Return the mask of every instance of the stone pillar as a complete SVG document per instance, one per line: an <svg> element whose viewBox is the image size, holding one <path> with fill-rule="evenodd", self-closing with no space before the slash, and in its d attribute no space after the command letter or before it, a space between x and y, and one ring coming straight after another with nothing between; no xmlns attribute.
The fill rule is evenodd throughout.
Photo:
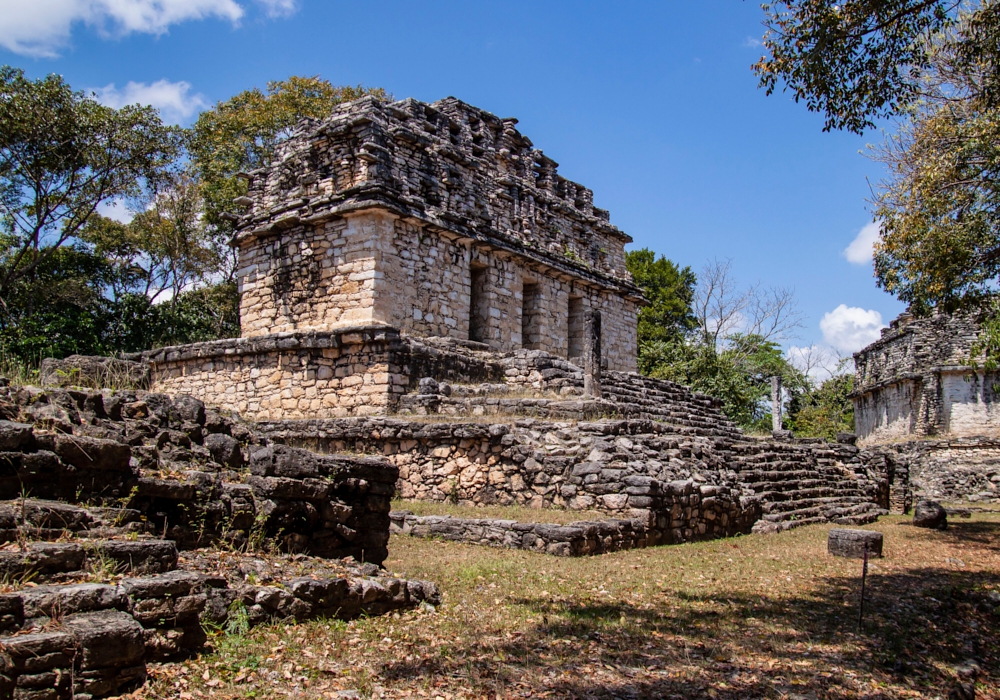
<svg viewBox="0 0 1000 700"><path fill-rule="evenodd" d="M587 397L600 398L602 394L601 389L601 366L602 362L601 335L601 313L597 310L592 310L584 314L584 336L583 341L584 369L584 392Z"/></svg>
<svg viewBox="0 0 1000 700"><path fill-rule="evenodd" d="M782 381L780 376L772 376L771 381L772 424L773 431L779 431L783 429L782 420Z"/></svg>

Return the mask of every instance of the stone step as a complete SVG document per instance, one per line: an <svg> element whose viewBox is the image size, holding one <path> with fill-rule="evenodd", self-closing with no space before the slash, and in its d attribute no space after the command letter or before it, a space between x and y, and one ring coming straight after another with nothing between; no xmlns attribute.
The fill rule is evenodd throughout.
<svg viewBox="0 0 1000 700"><path fill-rule="evenodd" d="M169 540L87 540L83 542L29 542L20 550L0 551L0 577L5 577L9 580L53 580L63 576L98 571L106 574L125 573L158 574L176 569L178 556L176 544Z"/></svg>

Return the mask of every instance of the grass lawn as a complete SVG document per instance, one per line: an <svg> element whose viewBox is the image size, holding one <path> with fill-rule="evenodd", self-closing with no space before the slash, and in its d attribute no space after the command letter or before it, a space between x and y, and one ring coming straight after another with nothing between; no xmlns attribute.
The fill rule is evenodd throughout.
<svg viewBox="0 0 1000 700"><path fill-rule="evenodd" d="M860 561L834 558L826 554L826 526L806 527L784 533L614 553L594 558L562 559L533 553L393 536L387 568L407 576L437 581L445 601L436 611L416 611L347 623L335 621L261 627L244 634L217 634L212 640L215 650L181 664L153 666L151 682L134 697L270 697L581 698L871 698L947 698L956 681L955 666L972 657L981 665L976 698L1000 698L1000 609L988 595L1000 592L1000 513L975 513L971 519L956 519L945 533L914 528L901 516L884 517L870 528L885 532L885 556L870 565L864 631L857 630Z"/></svg>

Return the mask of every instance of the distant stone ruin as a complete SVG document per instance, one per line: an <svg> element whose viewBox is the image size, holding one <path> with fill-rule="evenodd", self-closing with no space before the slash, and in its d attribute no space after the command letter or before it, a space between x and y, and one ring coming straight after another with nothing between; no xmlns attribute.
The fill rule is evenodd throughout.
<svg viewBox="0 0 1000 700"><path fill-rule="evenodd" d="M882 331L882 338L855 354L855 391L853 397L858 442L886 460L895 485L892 499L898 509L908 510L916 498L924 497L948 501L1000 501L1000 376L974 368L971 362L972 347L980 328L971 316L938 314L922 319L905 312Z"/></svg>

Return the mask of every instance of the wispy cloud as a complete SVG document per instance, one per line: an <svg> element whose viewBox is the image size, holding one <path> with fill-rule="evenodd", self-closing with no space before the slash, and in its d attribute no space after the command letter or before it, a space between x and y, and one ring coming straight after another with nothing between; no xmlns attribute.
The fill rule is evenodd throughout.
<svg viewBox="0 0 1000 700"><path fill-rule="evenodd" d="M752 48L756 49L763 45L761 40L751 36L747 36L742 45L742 46L746 48Z"/></svg>
<svg viewBox="0 0 1000 700"><path fill-rule="evenodd" d="M843 254L850 263L858 265L868 265L872 263L874 246L878 240L880 232L880 228L879 224L875 222L871 222L862 228L858 233L855 238L843 252Z"/></svg>
<svg viewBox="0 0 1000 700"><path fill-rule="evenodd" d="M298 9L298 4L297 0L256 0L262 6L267 16L272 18L285 17L294 14Z"/></svg>
<svg viewBox="0 0 1000 700"><path fill-rule="evenodd" d="M195 114L209 105L208 100L201 94L191 92L191 85L185 81L172 82L163 79L150 84L130 81L120 90L113 83L93 90L101 103L111 107L118 108L130 104L150 105L158 109L166 123L184 123Z"/></svg>
<svg viewBox="0 0 1000 700"><path fill-rule="evenodd" d="M81 24L87 25L106 37L122 37L133 33L164 34L171 25L186 21L216 18L236 24L246 15L245 4L234 0L29 0L21 2L5 2L0 15L0 46L18 54L35 57L55 57L68 44L74 26ZM268 17L282 17L293 13L297 8L297 0L256 0Z"/></svg>
<svg viewBox="0 0 1000 700"><path fill-rule="evenodd" d="M882 328L886 327L879 312L875 310L866 310L859 307L848 307L845 303L824 315L819 324L825 343L842 353L853 353L880 338Z"/></svg>

